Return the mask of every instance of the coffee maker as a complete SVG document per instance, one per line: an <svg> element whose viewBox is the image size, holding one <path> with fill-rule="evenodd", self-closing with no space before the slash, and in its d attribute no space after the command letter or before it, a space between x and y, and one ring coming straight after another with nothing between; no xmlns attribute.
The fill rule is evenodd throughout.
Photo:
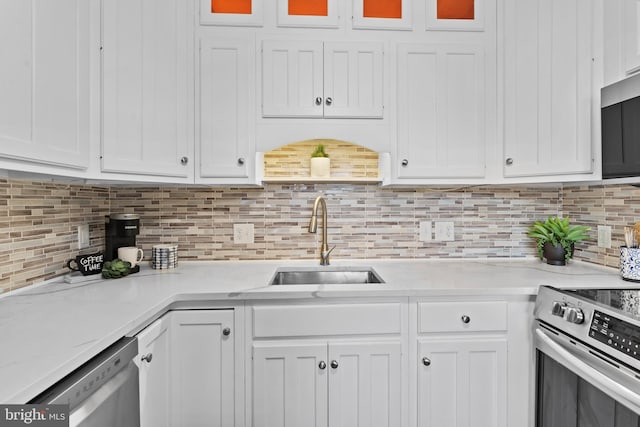
<svg viewBox="0 0 640 427"><path fill-rule="evenodd" d="M105 261L109 261L118 258L118 247L136 246L136 237L139 233L140 221L139 215L133 214L122 213L120 214L112 214L105 217ZM136 266L131 269L131 273L139 271L139 266Z"/></svg>

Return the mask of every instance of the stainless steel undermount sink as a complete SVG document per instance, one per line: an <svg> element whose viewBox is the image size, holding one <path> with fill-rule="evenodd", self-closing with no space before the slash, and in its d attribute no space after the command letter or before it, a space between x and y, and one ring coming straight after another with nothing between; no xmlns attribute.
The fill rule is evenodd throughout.
<svg viewBox="0 0 640 427"><path fill-rule="evenodd" d="M386 282L370 267L320 267L318 268L279 268L269 283L269 285L315 285L338 284L381 284Z"/></svg>

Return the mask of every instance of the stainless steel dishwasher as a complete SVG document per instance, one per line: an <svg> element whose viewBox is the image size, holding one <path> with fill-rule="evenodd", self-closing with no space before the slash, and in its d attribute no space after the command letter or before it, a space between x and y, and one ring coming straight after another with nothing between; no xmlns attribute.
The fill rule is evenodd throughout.
<svg viewBox="0 0 640 427"><path fill-rule="evenodd" d="M126 337L119 340L59 382L35 398L29 403L40 404L68 404L70 412L69 421L70 427L78 426L87 427L140 427L139 402L139 388L138 367L132 362L138 351L137 337Z"/></svg>

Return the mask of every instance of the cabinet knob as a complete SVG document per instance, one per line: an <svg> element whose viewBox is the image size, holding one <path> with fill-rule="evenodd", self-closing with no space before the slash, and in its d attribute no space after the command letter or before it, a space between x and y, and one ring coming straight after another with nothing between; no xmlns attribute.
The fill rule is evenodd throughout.
<svg viewBox="0 0 640 427"><path fill-rule="evenodd" d="M332 105L332 99L331 97L327 97L325 103L328 106Z"/></svg>
<svg viewBox="0 0 640 427"><path fill-rule="evenodd" d="M409 159L403 159L401 162L402 167L407 167L409 163L408 160Z"/></svg>
<svg viewBox="0 0 640 427"><path fill-rule="evenodd" d="M505 162L506 165L508 166L512 165L514 161L513 158L507 158Z"/></svg>
<svg viewBox="0 0 640 427"><path fill-rule="evenodd" d="M465 315L461 316L461 321L466 324L470 323L471 320L469 316L468 315Z"/></svg>
<svg viewBox="0 0 640 427"><path fill-rule="evenodd" d="M151 362L153 357L152 353L147 353L149 354L144 355L141 357L141 361L149 363Z"/></svg>
<svg viewBox="0 0 640 427"><path fill-rule="evenodd" d="M245 159L241 157L239 159L238 157L237 164L241 166L245 164Z"/></svg>
<svg viewBox="0 0 640 427"><path fill-rule="evenodd" d="M189 161L188 157L184 156L180 159L181 166L182 164L183 166L188 164L188 159Z"/></svg>
<svg viewBox="0 0 640 427"><path fill-rule="evenodd" d="M224 336L229 336L231 333L231 329L227 327L225 328L224 328L222 332Z"/></svg>
<svg viewBox="0 0 640 427"><path fill-rule="evenodd" d="M330 365L332 369L337 369L339 365L337 361L336 360L332 360Z"/></svg>
<svg viewBox="0 0 640 427"><path fill-rule="evenodd" d="M423 357L422 360L423 365L426 366L430 366L431 364L431 360L429 358L425 357Z"/></svg>
<svg viewBox="0 0 640 427"><path fill-rule="evenodd" d="M326 363L324 361L320 361L319 366L318 364L319 369L323 370L326 369Z"/></svg>
<svg viewBox="0 0 640 427"><path fill-rule="evenodd" d="M318 106L322 104L322 98L320 97L316 97L315 100L315 104L318 105Z"/></svg>

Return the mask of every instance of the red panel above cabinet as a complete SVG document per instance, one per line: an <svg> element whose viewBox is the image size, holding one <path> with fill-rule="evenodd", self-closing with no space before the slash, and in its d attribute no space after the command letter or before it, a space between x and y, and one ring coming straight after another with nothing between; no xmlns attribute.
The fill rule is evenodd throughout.
<svg viewBox="0 0 640 427"><path fill-rule="evenodd" d="M288 5L288 15L323 16L328 16L328 0L289 0Z"/></svg>
<svg viewBox="0 0 640 427"><path fill-rule="evenodd" d="M252 14L252 0L211 0L211 12L214 13L241 14Z"/></svg>
<svg viewBox="0 0 640 427"><path fill-rule="evenodd" d="M473 20L475 19L474 0L437 0L437 19L464 19Z"/></svg>
<svg viewBox="0 0 640 427"><path fill-rule="evenodd" d="M366 18L402 18L402 0L363 0L363 16Z"/></svg>

